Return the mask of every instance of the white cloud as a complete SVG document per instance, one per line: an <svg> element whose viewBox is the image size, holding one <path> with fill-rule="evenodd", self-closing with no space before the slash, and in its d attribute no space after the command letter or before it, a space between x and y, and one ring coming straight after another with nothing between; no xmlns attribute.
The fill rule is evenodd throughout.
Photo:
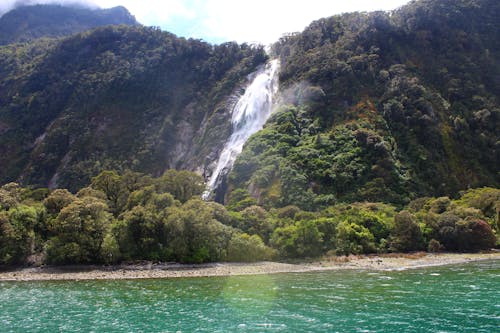
<svg viewBox="0 0 500 333"><path fill-rule="evenodd" d="M174 17L182 17L186 19L194 19L196 16L196 8L193 8L187 5L188 2L181 0L139 0L141 1L133 0L92 0L104 8L107 8L121 5L125 7L142 23L146 25L159 26L169 22Z"/></svg>
<svg viewBox="0 0 500 333"><path fill-rule="evenodd" d="M237 1L225 0L206 0L206 10L208 14L203 26L213 35L227 40L248 41L259 41L265 43L275 42L283 33L301 31L313 21L323 17L327 17L339 13L357 11L391 10L409 1L407 0L388 0L384 1L360 0L339 1L311 0L302 1L270 0Z"/></svg>
<svg viewBox="0 0 500 333"><path fill-rule="evenodd" d="M97 6L97 0L0 0L0 16L16 7L24 5L45 4L62 4L60 5L69 4L86 4L90 6Z"/></svg>

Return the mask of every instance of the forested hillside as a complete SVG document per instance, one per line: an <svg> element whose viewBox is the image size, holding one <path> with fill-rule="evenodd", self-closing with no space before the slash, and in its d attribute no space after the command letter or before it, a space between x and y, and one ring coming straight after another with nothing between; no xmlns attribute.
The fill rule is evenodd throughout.
<svg viewBox="0 0 500 333"><path fill-rule="evenodd" d="M49 5L20 6L8 12L0 17L0 45L16 42L23 42L32 41L38 38L45 37L60 37L67 36L101 26L110 25L138 25L138 23L126 8L120 6L108 9L92 9L74 4L73 6Z"/></svg>
<svg viewBox="0 0 500 333"><path fill-rule="evenodd" d="M153 174L160 174L169 167L195 168L203 163L217 144L222 145L229 130L230 97L246 80L246 75L254 71L267 57L262 48L231 43L214 46L198 40L187 40L154 28L117 26L108 26L75 35L62 40L40 39L28 44L10 44L0 48L0 154L1 182L16 180L35 186L65 187L74 190L88 183L90 177L106 169L132 169Z"/></svg>
<svg viewBox="0 0 500 333"><path fill-rule="evenodd" d="M280 80L283 102L266 127L248 142L230 177L230 192L227 196L228 202L249 194L265 207L279 207L294 204L306 209L313 209L339 201L381 201L403 204L416 197L427 195L457 195L459 190L486 185L499 186L500 144L500 27L498 21L500 2L493 0L423 0L413 2L393 12L351 13L318 20L300 33L284 37L274 45L274 52L282 61Z"/></svg>

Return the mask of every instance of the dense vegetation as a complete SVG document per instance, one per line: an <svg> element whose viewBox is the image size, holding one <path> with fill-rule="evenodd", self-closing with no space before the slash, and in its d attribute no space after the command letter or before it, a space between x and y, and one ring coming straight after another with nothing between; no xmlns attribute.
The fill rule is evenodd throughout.
<svg viewBox="0 0 500 333"><path fill-rule="evenodd" d="M499 3L493 0L422 0L413 2L394 12L354 13L326 18L312 23L304 32L287 36L274 45L273 54L281 59L281 106L265 129L250 140L230 176L226 204L237 189L246 191L266 208L296 205L303 209L319 209L334 202L385 201L401 206L420 196L457 196L459 191L470 187L499 186L500 142L498 93L500 72ZM30 43L0 46L0 183L16 181L24 185L62 187L74 191L88 183L91 177L106 169L132 170L158 176L167 168L186 169L208 175L230 131L229 114L233 99L245 82L247 75L268 59L262 48L231 43L214 46L198 40L186 40L154 28L111 26L89 31L63 39L39 39Z"/></svg>
<svg viewBox="0 0 500 333"><path fill-rule="evenodd" d="M91 177L106 169L131 169L158 175L168 168L181 167L193 169L214 159L206 159L218 142L223 142L230 128L228 100L246 79L247 75L268 58L261 47L229 43L213 46L198 40L187 40L154 28L117 26L108 26L83 33L61 40L40 39L29 44L11 44L0 48L0 179L0 183L17 180L24 184L39 186L64 187L74 191L88 183Z"/></svg>
<svg viewBox="0 0 500 333"><path fill-rule="evenodd" d="M0 187L0 264L50 263L56 264L111 263L136 260L171 261L193 263L212 261L248 261L281 258L315 257L327 254L354 254L425 250L434 251L477 251L494 247L500 230L500 189L480 188L463 192L458 200L452 200L447 197L417 199L398 212L394 206L382 203L358 203L333 205L316 212L304 211L295 206L267 210L247 200L245 205L224 206L199 199L205 185L200 175L187 171L168 170L160 177L156 178L129 171L119 174L113 171L104 171L92 179L91 184L74 194L64 189L55 190L22 188L18 184L10 183Z"/></svg>
<svg viewBox="0 0 500 333"><path fill-rule="evenodd" d="M0 17L0 45L18 42L25 42L34 40L43 37L60 37L67 36L101 26L110 25L139 25L134 17L130 14L126 8L120 6L108 9L93 9L75 5L71 6L53 5L34 5L32 6L20 6L8 12Z"/></svg>
<svg viewBox="0 0 500 333"><path fill-rule="evenodd" d="M282 59L280 78L282 100L280 107L264 129L249 140L229 179L227 202L244 190L267 208L293 204L305 209L318 209L336 202L369 201L391 202L401 207L419 196L457 196L459 190L486 185L500 187L500 121L500 37L500 2L493 0L416 0L394 12L353 13L322 19L312 23L304 32L282 38L274 47L274 53Z"/></svg>

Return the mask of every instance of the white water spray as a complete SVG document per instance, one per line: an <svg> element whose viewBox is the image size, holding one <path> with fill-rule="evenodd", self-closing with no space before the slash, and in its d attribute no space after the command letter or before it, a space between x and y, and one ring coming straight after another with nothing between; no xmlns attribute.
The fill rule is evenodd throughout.
<svg viewBox="0 0 500 333"><path fill-rule="evenodd" d="M232 111L232 133L225 145L220 155L216 166L208 182L207 189L203 194L203 199L207 200L220 183L223 177L232 167L236 158L241 152L244 144L251 135L263 128L272 111L273 97L278 89L278 76L279 60L272 60L262 68L256 72L255 77L244 93L239 99Z"/></svg>

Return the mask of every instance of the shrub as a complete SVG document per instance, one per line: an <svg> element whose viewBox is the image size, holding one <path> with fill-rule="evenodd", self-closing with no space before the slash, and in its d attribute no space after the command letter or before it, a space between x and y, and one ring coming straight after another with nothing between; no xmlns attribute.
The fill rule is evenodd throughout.
<svg viewBox="0 0 500 333"><path fill-rule="evenodd" d="M400 251L404 252L411 251L421 250L423 246L423 242L422 233L419 226L416 222L415 218L412 214L407 211L402 211L396 215L394 221L394 229L392 232L391 247L396 251Z"/></svg>
<svg viewBox="0 0 500 333"><path fill-rule="evenodd" d="M245 233L242 234L238 233L234 233L229 243L227 254L227 260L230 261L246 261L244 262L252 261L269 260L275 258L275 251L265 245L261 238L257 235L249 235Z"/></svg>

